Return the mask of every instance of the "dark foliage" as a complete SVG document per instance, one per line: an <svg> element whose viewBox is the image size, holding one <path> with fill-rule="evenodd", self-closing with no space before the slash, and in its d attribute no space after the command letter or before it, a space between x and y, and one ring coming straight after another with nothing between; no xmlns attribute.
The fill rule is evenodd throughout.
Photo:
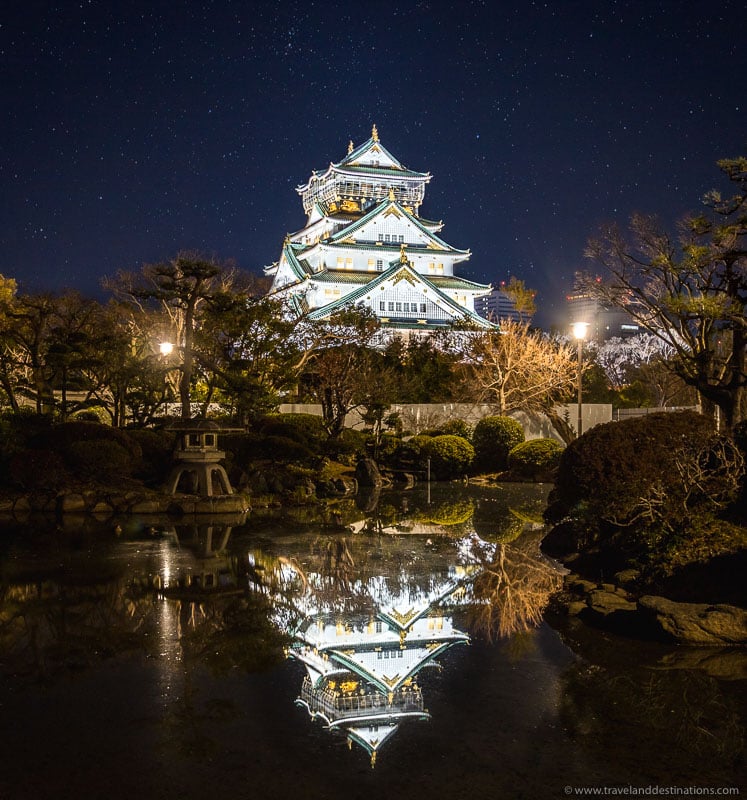
<svg viewBox="0 0 747 800"><path fill-rule="evenodd" d="M714 433L712 419L691 411L655 414L596 426L566 448L562 455L546 515L547 521L560 524L545 541L551 549L556 543L564 552L597 550L615 556L617 564L647 564L663 574L691 562L704 560L741 546L740 537L726 533L725 523L716 518L735 497L744 462L731 441Z"/></svg>
<svg viewBox="0 0 747 800"><path fill-rule="evenodd" d="M103 440L116 443L126 451L135 464L142 457L142 451L138 443L127 431L98 423L79 421L73 421L57 425L32 438L28 444L32 447L48 447L65 455L73 443L84 441L99 441Z"/></svg>
<svg viewBox="0 0 747 800"><path fill-rule="evenodd" d="M154 487L164 483L174 463L173 456L176 442L173 432L164 430L157 430L137 428L127 430L128 437L140 447L142 455L141 459L134 466L134 476Z"/></svg>
<svg viewBox="0 0 747 800"><path fill-rule="evenodd" d="M685 411L673 413L658 413L595 426L565 449L560 460L558 475L551 496L547 517L550 522L556 522L578 511L582 503L592 515L608 518L623 516L655 484L662 480L669 492L677 490L678 475L675 460L682 447L689 450L705 448L714 433L712 420L696 412Z"/></svg>
<svg viewBox="0 0 747 800"><path fill-rule="evenodd" d="M501 416L490 416L484 418L477 423L473 432L472 441L475 451L475 469L479 471L498 471L506 469L507 465L509 452L517 445L524 441L524 430L520 423L511 417Z"/></svg>
<svg viewBox="0 0 747 800"><path fill-rule="evenodd" d="M7 472L7 485L26 491L55 491L63 487L70 478L64 461L60 454L48 449L36 449L17 453L10 459Z"/></svg>
<svg viewBox="0 0 747 800"><path fill-rule="evenodd" d="M520 443L509 452L508 459L508 467L512 474L516 477L532 480L547 480L554 475L564 448L562 444L553 439L539 438Z"/></svg>
<svg viewBox="0 0 747 800"><path fill-rule="evenodd" d="M70 443L65 452L65 460L71 472L77 477L96 482L108 482L119 479L130 477L133 469L133 460L129 451L115 441L100 438L96 439L74 441Z"/></svg>

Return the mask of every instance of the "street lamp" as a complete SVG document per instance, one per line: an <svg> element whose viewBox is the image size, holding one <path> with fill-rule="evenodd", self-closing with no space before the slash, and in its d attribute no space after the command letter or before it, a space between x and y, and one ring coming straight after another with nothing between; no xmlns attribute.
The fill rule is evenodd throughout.
<svg viewBox="0 0 747 800"><path fill-rule="evenodd" d="M174 349L173 343L169 341L161 341L159 344L159 350L161 355L165 358L171 355ZM165 392L164 396L165 400L165 416L169 417L168 388L168 383L167 372L164 373Z"/></svg>
<svg viewBox="0 0 747 800"><path fill-rule="evenodd" d="M582 383L583 365L582 361L583 355L583 342L587 334L589 323L578 321L572 324L573 334L577 341L577 401L578 407L577 430L577 436L580 437L583 431L582 412Z"/></svg>

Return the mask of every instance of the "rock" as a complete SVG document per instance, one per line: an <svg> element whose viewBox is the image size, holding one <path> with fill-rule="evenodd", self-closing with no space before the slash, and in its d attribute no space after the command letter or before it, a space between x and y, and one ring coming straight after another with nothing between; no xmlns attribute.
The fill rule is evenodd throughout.
<svg viewBox="0 0 747 800"><path fill-rule="evenodd" d="M332 480L332 485L336 494L341 496L350 495L354 495L357 491L357 480L345 477L340 477Z"/></svg>
<svg viewBox="0 0 747 800"><path fill-rule="evenodd" d="M626 569L619 572L614 575L615 581L618 585L625 587L630 586L636 583L640 576L640 571L633 569Z"/></svg>
<svg viewBox="0 0 747 800"><path fill-rule="evenodd" d="M85 498L80 494L67 494L59 497L57 503L57 510L61 513L78 513L86 511L87 504Z"/></svg>
<svg viewBox="0 0 747 800"><path fill-rule="evenodd" d="M130 513L141 514L155 514L164 512L166 508L166 500L162 501L158 499L155 498L151 499L144 499L132 504L129 509Z"/></svg>
<svg viewBox="0 0 747 800"><path fill-rule="evenodd" d="M31 504L29 498L25 496L20 496L22 497L17 498L13 506L14 513L19 512L27 512L31 510Z"/></svg>
<svg viewBox="0 0 747 800"><path fill-rule="evenodd" d="M703 646L747 645L747 611L739 607L720 604L714 605L675 602L662 597L646 595L638 600L638 608L657 625L665 634L679 642Z"/></svg>
<svg viewBox="0 0 747 800"><path fill-rule="evenodd" d="M553 557L560 558L576 551L578 547L577 534L571 522L564 522L552 528L542 541L541 548L544 552Z"/></svg>
<svg viewBox="0 0 747 800"><path fill-rule="evenodd" d="M621 594L615 591L609 591L605 589L598 589L589 593L587 603L588 607L595 613L605 617L613 613L620 612L637 612L637 607L636 603L627 599Z"/></svg>
<svg viewBox="0 0 747 800"><path fill-rule="evenodd" d="M577 574L572 573L565 577L565 584L569 591L578 594L587 594L598 589L598 585L596 583L582 579Z"/></svg>
<svg viewBox="0 0 747 800"><path fill-rule="evenodd" d="M384 484L376 462L372 458L366 457L361 457L356 464L355 477L360 486L373 487L380 487Z"/></svg>

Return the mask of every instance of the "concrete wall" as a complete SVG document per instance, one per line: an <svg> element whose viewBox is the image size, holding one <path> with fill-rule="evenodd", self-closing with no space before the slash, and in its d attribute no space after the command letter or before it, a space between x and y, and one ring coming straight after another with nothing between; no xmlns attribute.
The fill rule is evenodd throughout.
<svg viewBox="0 0 747 800"><path fill-rule="evenodd" d="M460 419L473 426L483 417L496 414L495 407L487 404L444 403L440 404L393 404L387 413L399 413L405 430L417 433L430 428L435 428L449 420ZM529 416L521 411L510 415L520 421L524 428L526 439L545 438L560 439L545 415ZM583 429L587 430L594 425L612 420L612 404L584 404L582 408L583 418ZM282 404L279 409L281 413L304 413L322 416L321 405L315 404ZM575 403L557 407L562 415L566 415L571 425L575 430L578 414L578 407ZM346 417L346 426L358 428L364 427L360 414L355 410Z"/></svg>

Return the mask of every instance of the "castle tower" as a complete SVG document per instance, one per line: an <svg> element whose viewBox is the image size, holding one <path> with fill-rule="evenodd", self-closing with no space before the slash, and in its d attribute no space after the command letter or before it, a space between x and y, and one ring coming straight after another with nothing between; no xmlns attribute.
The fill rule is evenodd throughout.
<svg viewBox="0 0 747 800"><path fill-rule="evenodd" d="M475 312L475 298L488 293L492 287L457 277L454 266L468 260L471 252L454 247L439 237L443 223L422 218L419 212L431 174L409 170L382 145L375 125L368 140L356 148L351 143L345 157L322 172L314 172L307 183L297 188L307 217L305 227L287 236L278 261L264 270L273 280L271 294L289 299L298 314L321 320L346 305L362 305L370 309L384 326L404 333L441 329L465 318L481 328L492 325Z"/></svg>

